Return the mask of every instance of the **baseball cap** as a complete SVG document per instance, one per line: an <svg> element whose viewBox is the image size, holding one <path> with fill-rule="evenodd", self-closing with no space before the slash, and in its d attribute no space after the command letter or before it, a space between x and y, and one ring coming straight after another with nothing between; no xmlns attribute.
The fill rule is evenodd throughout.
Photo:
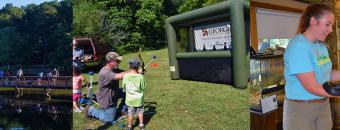
<svg viewBox="0 0 340 130"><path fill-rule="evenodd" d="M106 55L105 60L106 58L106 62L107 61L117 60L122 61L122 59L123 57L118 55L116 52L108 52Z"/></svg>
<svg viewBox="0 0 340 130"><path fill-rule="evenodd" d="M131 68L138 68L140 65L140 60L136 58L133 58L128 61L130 69Z"/></svg>

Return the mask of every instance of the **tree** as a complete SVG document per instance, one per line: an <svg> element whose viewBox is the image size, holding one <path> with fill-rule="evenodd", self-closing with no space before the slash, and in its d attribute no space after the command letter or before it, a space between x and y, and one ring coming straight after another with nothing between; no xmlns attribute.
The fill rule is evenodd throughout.
<svg viewBox="0 0 340 130"><path fill-rule="evenodd" d="M134 52L138 50L138 48L143 47L146 49L159 49L166 46L165 41L164 20L170 16L189 11L223 1L224 0L75 0L74 9L74 19L73 23L74 27L73 34L76 36L80 36L93 37L106 44L110 44L114 47L121 53L130 52Z"/></svg>
<svg viewBox="0 0 340 130"><path fill-rule="evenodd" d="M29 45L27 44L25 44L25 40L22 37L19 32L18 33L14 27L6 27L1 29L0 30L0 53L1 51L0 59L1 59L3 63L10 64L24 64L28 61L29 61L31 56L32 56L30 52L32 51Z"/></svg>
<svg viewBox="0 0 340 130"><path fill-rule="evenodd" d="M66 65L68 62L71 67L71 55L72 55L70 43L71 43L72 15L72 0L64 0L60 2L57 1L45 2L39 5L34 4L30 4L21 8L15 7L11 4L8 4L0 10L0 49L1 53L0 57L2 63L15 64L23 64L28 65L37 64Z"/></svg>
<svg viewBox="0 0 340 130"><path fill-rule="evenodd" d="M23 9L16 7L15 7L11 4L6 4L0 11L0 28L2 28L8 26L12 26L19 23L22 19L25 13Z"/></svg>

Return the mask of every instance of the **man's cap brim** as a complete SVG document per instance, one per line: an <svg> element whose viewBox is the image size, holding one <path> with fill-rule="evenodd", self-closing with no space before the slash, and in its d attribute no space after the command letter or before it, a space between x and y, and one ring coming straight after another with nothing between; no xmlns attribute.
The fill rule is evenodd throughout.
<svg viewBox="0 0 340 130"><path fill-rule="evenodd" d="M122 61L123 57L121 56L119 56L115 59L121 61Z"/></svg>

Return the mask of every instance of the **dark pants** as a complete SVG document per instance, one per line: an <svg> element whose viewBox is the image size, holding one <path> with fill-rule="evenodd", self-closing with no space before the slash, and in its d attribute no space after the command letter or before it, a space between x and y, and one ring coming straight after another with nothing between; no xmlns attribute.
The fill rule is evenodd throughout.
<svg viewBox="0 0 340 130"><path fill-rule="evenodd" d="M116 119L120 116L123 114L121 113L127 112L127 107L125 103L126 94L123 90L123 89L120 88L118 92L118 99L121 99L121 101L118 106L116 116L115 120Z"/></svg>

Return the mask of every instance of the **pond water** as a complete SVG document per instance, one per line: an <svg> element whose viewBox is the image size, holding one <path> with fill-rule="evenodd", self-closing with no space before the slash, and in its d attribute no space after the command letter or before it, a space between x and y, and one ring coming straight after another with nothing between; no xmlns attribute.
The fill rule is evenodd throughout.
<svg viewBox="0 0 340 130"><path fill-rule="evenodd" d="M71 129L72 123L72 107L71 94L67 92L72 90L53 90L51 93L51 97L48 97L45 90L22 90L19 95L15 90L7 90L4 88L0 88L0 129L11 129L15 128L18 129L33 130L37 130L44 129L42 130L55 129L60 129L64 130Z"/></svg>

